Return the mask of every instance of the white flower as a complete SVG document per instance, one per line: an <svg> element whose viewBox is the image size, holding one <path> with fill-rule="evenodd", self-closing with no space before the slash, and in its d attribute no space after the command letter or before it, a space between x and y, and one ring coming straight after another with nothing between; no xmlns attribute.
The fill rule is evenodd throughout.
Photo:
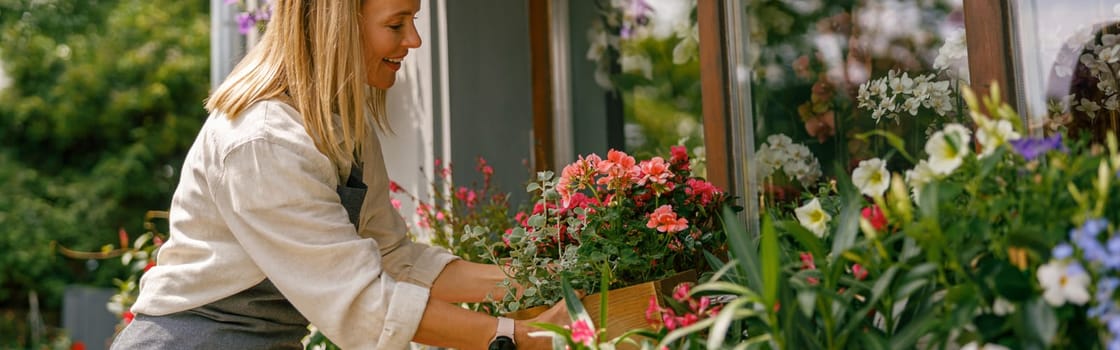
<svg viewBox="0 0 1120 350"><path fill-rule="evenodd" d="M636 73L642 75L648 79L652 79L652 63L649 57L641 54L623 54L620 60L620 64L622 72L627 73Z"/></svg>
<svg viewBox="0 0 1120 350"><path fill-rule="evenodd" d="M973 341L961 347L961 350L1011 350L1004 346L996 344L990 343L986 343L982 345L979 342Z"/></svg>
<svg viewBox="0 0 1120 350"><path fill-rule="evenodd" d="M948 124L943 130L934 133L925 145L925 150L929 156L929 167L936 175L946 175L950 174L963 163L964 156L968 154L969 150L970 135L968 129L956 123Z"/></svg>
<svg viewBox="0 0 1120 350"><path fill-rule="evenodd" d="M801 225L812 232L817 236L823 238L827 233L827 226L832 217L822 209L818 199L816 197L806 204L794 210Z"/></svg>
<svg viewBox="0 0 1120 350"><path fill-rule="evenodd" d="M902 110L906 111L913 116L917 116L919 108L922 104L921 99L914 97L916 98L909 98L905 100L901 106Z"/></svg>
<svg viewBox="0 0 1120 350"><path fill-rule="evenodd" d="M1076 110L1081 111L1088 115L1092 119L1096 119L1096 112L1100 110L1100 106L1095 102L1085 98L1081 98L1077 107L1076 106Z"/></svg>
<svg viewBox="0 0 1120 350"><path fill-rule="evenodd" d="M891 174L887 171L885 162L878 158L867 159L860 162L858 167L852 172L852 181L860 190L862 194L872 197L877 197L881 196L889 186Z"/></svg>
<svg viewBox="0 0 1120 350"><path fill-rule="evenodd" d="M1000 120L996 121L979 114L973 114L977 123L977 134L976 136L982 147L982 151L979 157L985 157L991 154L1000 146L1006 144L1008 141L1020 139L1021 135L1015 131L1011 123L1006 120Z"/></svg>
<svg viewBox="0 0 1120 350"><path fill-rule="evenodd" d="M895 76L896 72L892 70L887 73L890 75L890 80L889 84L894 93L910 93L914 85L914 81L907 75L909 74L905 72L900 76Z"/></svg>
<svg viewBox="0 0 1120 350"><path fill-rule="evenodd" d="M1001 297L997 297L992 306L992 311L995 315L1000 316L1005 316L1014 313L1016 308L1015 305L1006 299Z"/></svg>
<svg viewBox="0 0 1120 350"><path fill-rule="evenodd" d="M789 136L782 134L775 134L767 137L767 141L772 147L779 148L784 148L792 144L792 140Z"/></svg>
<svg viewBox="0 0 1120 350"><path fill-rule="evenodd" d="M919 201L921 188L936 178L936 175L929 166L929 163L923 159L916 165L914 169L906 171L905 176L906 182L911 188L912 196L916 202Z"/></svg>
<svg viewBox="0 0 1120 350"><path fill-rule="evenodd" d="M1064 262L1054 260L1038 268L1037 275L1039 282L1045 290L1043 297L1051 306L1058 307L1064 305L1067 301L1074 304L1083 305L1090 300L1090 296L1087 287L1090 282L1090 276L1078 265L1070 265Z"/></svg>
<svg viewBox="0 0 1120 350"><path fill-rule="evenodd" d="M1117 100L1117 96L1115 95L1111 95L1105 102L1105 109L1112 111L1117 111L1120 107L1120 101Z"/></svg>
<svg viewBox="0 0 1120 350"><path fill-rule="evenodd" d="M678 65L686 63L697 57L699 50L699 39L698 26L689 26L685 25L681 28L677 28L676 37L683 39L674 47L673 54L673 63Z"/></svg>

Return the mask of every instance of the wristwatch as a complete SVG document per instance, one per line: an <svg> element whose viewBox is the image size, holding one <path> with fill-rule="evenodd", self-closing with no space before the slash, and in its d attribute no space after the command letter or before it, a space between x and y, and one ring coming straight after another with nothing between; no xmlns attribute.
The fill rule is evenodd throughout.
<svg viewBox="0 0 1120 350"><path fill-rule="evenodd" d="M489 342L488 350L516 350L517 348L514 339L514 321L511 319L503 317L498 317L498 322L494 338Z"/></svg>

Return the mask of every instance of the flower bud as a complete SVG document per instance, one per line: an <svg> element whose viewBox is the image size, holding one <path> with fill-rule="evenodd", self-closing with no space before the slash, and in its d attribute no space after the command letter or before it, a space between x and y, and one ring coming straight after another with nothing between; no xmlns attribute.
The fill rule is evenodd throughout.
<svg viewBox="0 0 1120 350"><path fill-rule="evenodd" d="M913 220L913 205L910 197L908 193L908 188L902 176L895 175L892 179L892 183L889 195L889 200L891 211L895 214L897 214L899 219L905 224Z"/></svg>
<svg viewBox="0 0 1120 350"><path fill-rule="evenodd" d="M859 223L860 228L862 232L863 232L867 239L872 240L878 240L878 233L871 222L871 221L864 217L861 217Z"/></svg>

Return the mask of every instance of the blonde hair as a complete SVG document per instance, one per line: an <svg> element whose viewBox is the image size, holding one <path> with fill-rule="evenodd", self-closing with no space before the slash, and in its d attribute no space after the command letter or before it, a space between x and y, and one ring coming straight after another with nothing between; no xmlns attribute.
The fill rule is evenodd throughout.
<svg viewBox="0 0 1120 350"><path fill-rule="evenodd" d="M205 107L210 113L221 112L233 120L257 101L281 97L301 114L307 132L314 141L316 148L329 158L343 175L348 173L361 144L371 134L373 123L385 128L385 90L366 86L359 23L361 1L278 0L273 3L273 14L261 39L235 67L225 80L210 96Z"/></svg>

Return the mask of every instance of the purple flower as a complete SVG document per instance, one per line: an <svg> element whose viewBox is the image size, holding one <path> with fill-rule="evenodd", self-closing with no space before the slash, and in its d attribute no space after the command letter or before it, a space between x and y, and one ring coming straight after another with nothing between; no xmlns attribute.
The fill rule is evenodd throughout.
<svg viewBox="0 0 1120 350"><path fill-rule="evenodd" d="M238 29L241 34L248 34L252 30L253 30L257 20L255 16L251 13L246 12L238 14L236 18L238 23Z"/></svg>
<svg viewBox="0 0 1120 350"><path fill-rule="evenodd" d="M1046 138L1024 138L1010 141L1015 151L1029 161L1036 159L1040 156L1052 150L1058 149L1065 152L1066 150L1063 144L1061 134Z"/></svg>
<svg viewBox="0 0 1120 350"><path fill-rule="evenodd" d="M226 0L223 2L227 5L231 5L235 4L239 2L239 0Z"/></svg>

